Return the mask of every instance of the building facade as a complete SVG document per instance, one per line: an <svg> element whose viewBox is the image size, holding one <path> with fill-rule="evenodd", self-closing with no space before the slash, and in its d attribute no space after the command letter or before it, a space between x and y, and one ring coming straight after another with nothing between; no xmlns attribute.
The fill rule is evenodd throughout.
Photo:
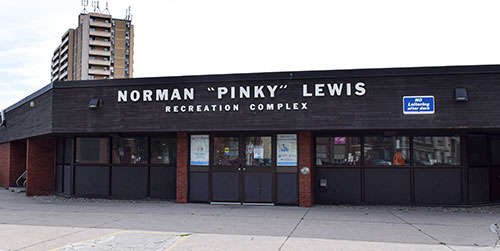
<svg viewBox="0 0 500 251"><path fill-rule="evenodd" d="M0 186L9 187L23 171L27 171L27 195L59 193L71 196L111 198L153 198L174 199L179 202L276 204L308 206L315 204L398 204L421 205L463 205L500 202L500 112L498 108L500 65L477 66L435 67L240 74L82 81L53 83L5 110L0 129Z"/></svg>
<svg viewBox="0 0 500 251"><path fill-rule="evenodd" d="M78 19L78 27L75 29L70 29L62 36L61 43L54 52L51 64L51 82L59 81L80 80L105 79L114 78L133 78L133 61L134 27L129 19L117 19L108 14L94 13L81 13Z"/></svg>

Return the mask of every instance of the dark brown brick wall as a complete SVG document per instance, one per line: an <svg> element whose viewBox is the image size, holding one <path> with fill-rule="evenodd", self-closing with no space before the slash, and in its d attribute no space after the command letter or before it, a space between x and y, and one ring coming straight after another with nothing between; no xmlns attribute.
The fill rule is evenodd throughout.
<svg viewBox="0 0 500 251"><path fill-rule="evenodd" d="M9 143L2 143L4 144L0 144L0 186L3 187L8 188L9 186L10 163L10 150L11 144Z"/></svg>
<svg viewBox="0 0 500 251"><path fill-rule="evenodd" d="M48 195L53 193L55 188L55 176L54 178L55 156L56 142L54 138L44 137L36 137L27 139L27 182L26 195L30 196L39 195Z"/></svg>
<svg viewBox="0 0 500 251"><path fill-rule="evenodd" d="M313 159L312 152L313 142L312 131L299 131L299 170L302 168L303 167L309 167L311 171L309 175L305 176L299 171L299 201L299 206L304 207L311 207L313 204L313 176L314 178L313 169Z"/></svg>
<svg viewBox="0 0 500 251"><path fill-rule="evenodd" d="M188 187L188 136L186 132L178 132L177 135L177 182L176 201L179 203L187 203Z"/></svg>
<svg viewBox="0 0 500 251"><path fill-rule="evenodd" d="M9 184L11 186L17 186L16 181L19 176L23 174L23 173L26 169L26 142L11 142L11 159L10 172L9 177L10 175Z"/></svg>

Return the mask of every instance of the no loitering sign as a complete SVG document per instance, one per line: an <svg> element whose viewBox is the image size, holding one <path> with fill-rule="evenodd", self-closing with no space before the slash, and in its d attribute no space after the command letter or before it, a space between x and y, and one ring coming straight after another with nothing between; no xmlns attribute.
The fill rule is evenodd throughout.
<svg viewBox="0 0 500 251"><path fill-rule="evenodd" d="M434 114L435 112L435 100L434 96L404 96L403 99L403 114Z"/></svg>

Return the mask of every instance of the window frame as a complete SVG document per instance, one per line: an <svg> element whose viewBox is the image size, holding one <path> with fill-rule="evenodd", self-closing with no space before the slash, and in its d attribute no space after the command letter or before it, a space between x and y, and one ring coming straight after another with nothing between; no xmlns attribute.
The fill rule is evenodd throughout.
<svg viewBox="0 0 500 251"><path fill-rule="evenodd" d="M359 134L344 134L334 133L336 134L331 134L315 135L314 138L314 164L316 167L323 168L325 167L330 168L346 168L359 167L363 166L364 162L363 160L364 154L363 150L364 148L363 135ZM337 137L358 137L360 141L360 161L356 164L352 165L346 164L335 164L321 165L317 165L317 152L318 154L317 147L317 141L318 137L334 138Z"/></svg>
<svg viewBox="0 0 500 251"><path fill-rule="evenodd" d="M464 133L459 131L453 132L441 132L437 131L429 132L424 131L420 132L410 132L406 130L404 131L391 131L390 135L385 135L386 131L360 131L359 133L347 132L330 132L326 131L318 132L313 134L314 154L314 166L317 168L383 168L398 169L421 168L429 169L430 168L463 168L466 156L464 154ZM460 141L457 149L460 154L460 160L458 165L415 165L413 153L413 143L414 137L458 137ZM409 164L405 165L367 165L366 162L364 150L365 146L364 142L365 138L372 136L405 136L409 138ZM361 149L361 159L358 165L317 165L317 137L360 137Z"/></svg>
<svg viewBox="0 0 500 251"><path fill-rule="evenodd" d="M74 146L73 148L74 153L73 160L75 164L76 165L80 166L84 165L103 166L108 166L112 163L110 154L111 150L111 144L112 144L109 136L77 136L73 138L74 142ZM82 162L77 161L78 147L77 140L82 138L89 139L106 139L108 144L108 148L106 153L107 155L108 161L104 163L100 163Z"/></svg>

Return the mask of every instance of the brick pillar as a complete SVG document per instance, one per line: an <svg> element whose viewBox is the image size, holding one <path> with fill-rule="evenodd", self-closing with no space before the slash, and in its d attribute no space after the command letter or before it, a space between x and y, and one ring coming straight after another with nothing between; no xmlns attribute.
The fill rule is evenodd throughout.
<svg viewBox="0 0 500 251"><path fill-rule="evenodd" d="M299 142L299 201L299 206L304 207L311 207L313 204L313 179L314 175L313 171L313 139L311 131L299 131L298 144ZM303 167L310 167L310 173L307 175L303 175L300 171Z"/></svg>
<svg viewBox="0 0 500 251"><path fill-rule="evenodd" d="M177 171L176 194L176 203L187 203L188 193L188 152L189 154L188 145L188 136L186 132L177 132Z"/></svg>
<svg viewBox="0 0 500 251"><path fill-rule="evenodd" d="M56 142L54 138L46 137L36 137L27 139L27 181L26 194L27 196L42 195L48 195L53 193L55 188L55 158Z"/></svg>
<svg viewBox="0 0 500 251"><path fill-rule="evenodd" d="M11 142L11 159L10 172L9 177L10 175L9 184L11 186L17 186L16 181L24 172L26 169L26 142L22 141L18 141L14 142ZM21 184L19 185L22 185L22 181Z"/></svg>
<svg viewBox="0 0 500 251"><path fill-rule="evenodd" d="M0 186L6 188L10 187L9 186L10 166L10 162L11 158L10 155L11 143L10 142L6 143L0 144Z"/></svg>

